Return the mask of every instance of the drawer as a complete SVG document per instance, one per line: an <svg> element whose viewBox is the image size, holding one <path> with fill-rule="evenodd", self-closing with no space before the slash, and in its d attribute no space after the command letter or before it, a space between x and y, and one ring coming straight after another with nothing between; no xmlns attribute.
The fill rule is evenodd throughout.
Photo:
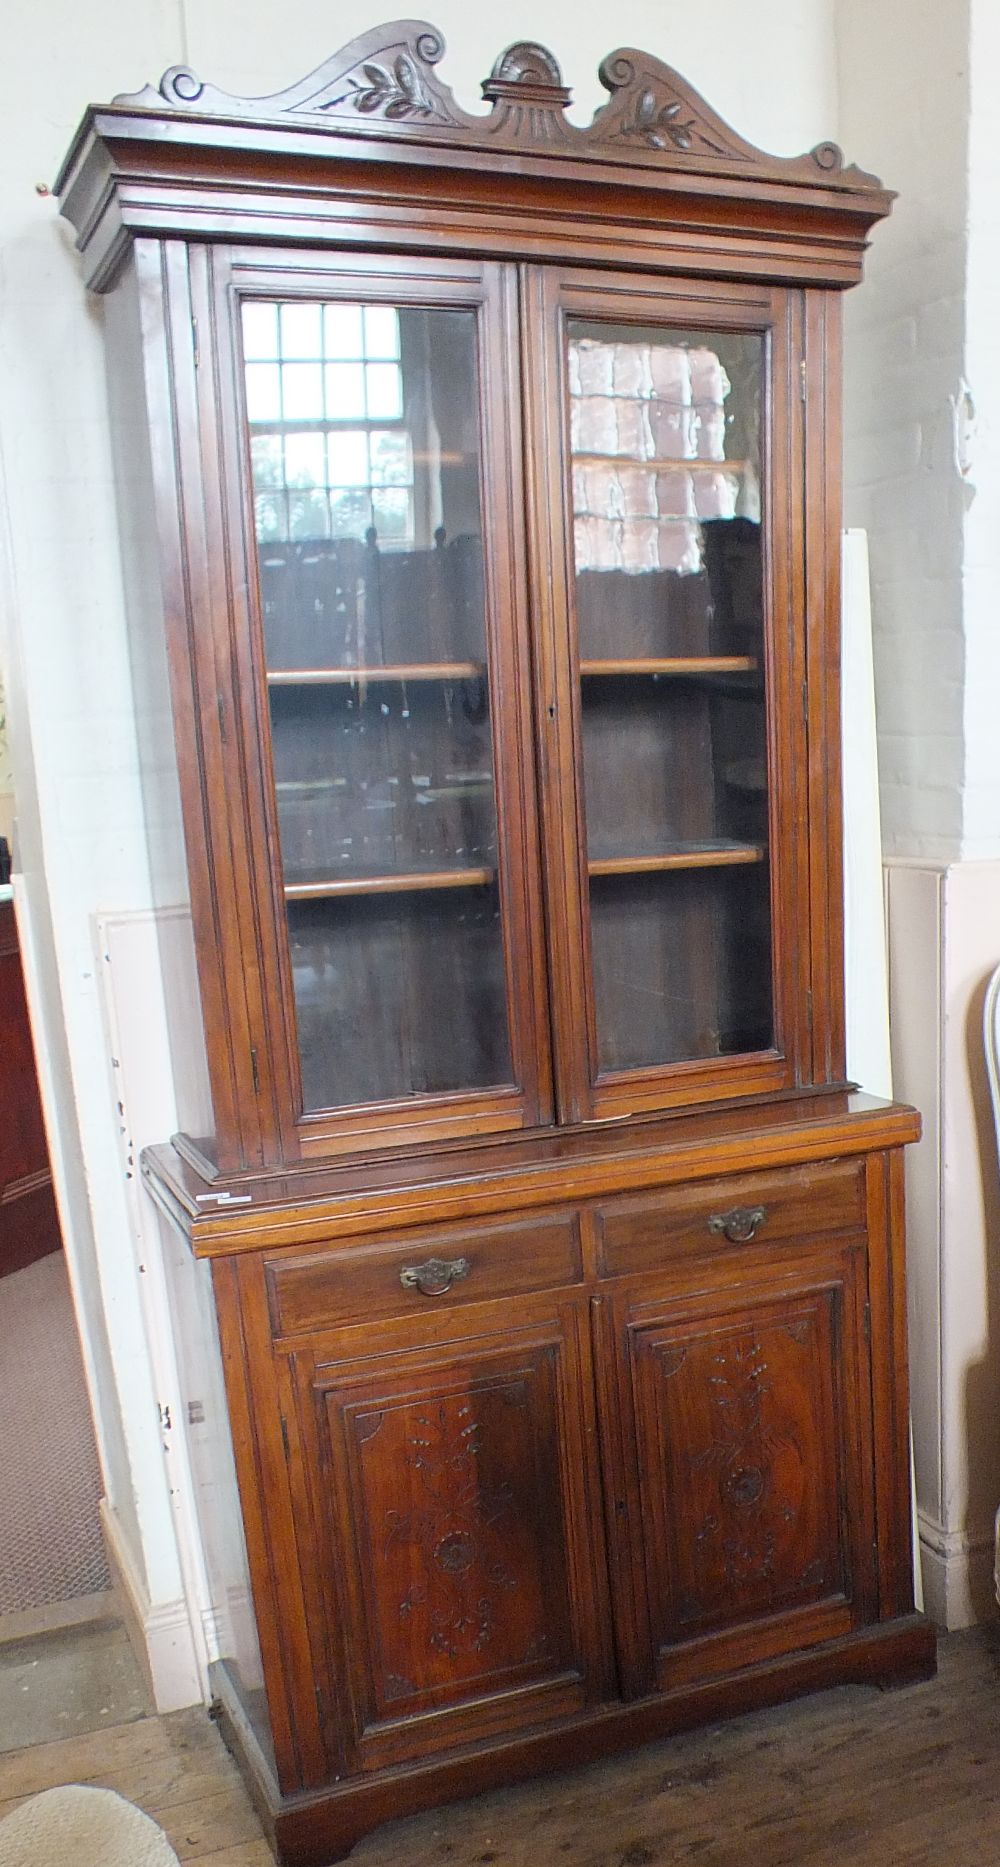
<svg viewBox="0 0 1000 1867"><path fill-rule="evenodd" d="M671 1189L659 1195L614 1199L596 1210L600 1241L599 1269L605 1275L652 1270L677 1257L716 1251L736 1252L754 1241L764 1245L793 1237L865 1227L864 1161L852 1159L703 1182Z"/></svg>
<svg viewBox="0 0 1000 1867"><path fill-rule="evenodd" d="M273 1335L293 1335L341 1324L437 1309L582 1281L578 1216L566 1211L514 1224L455 1228L426 1228L372 1244L331 1246L324 1250L272 1258L264 1264Z"/></svg>

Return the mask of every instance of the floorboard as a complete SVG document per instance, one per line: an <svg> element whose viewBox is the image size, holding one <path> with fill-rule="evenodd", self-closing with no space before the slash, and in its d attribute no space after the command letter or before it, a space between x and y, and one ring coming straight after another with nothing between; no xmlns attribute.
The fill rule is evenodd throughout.
<svg viewBox="0 0 1000 1867"><path fill-rule="evenodd" d="M891 1693L851 1687L716 1726L621 1758L394 1824L361 1842L352 1856L356 1867L572 1867L901 1867L998 1867L1000 1859L1000 1635L991 1628L942 1638L938 1679ZM24 1797L66 1780L115 1788L160 1822L185 1867L270 1867L271 1857L232 1763L207 1715L198 1709L74 1735L0 1756L0 1817Z"/></svg>

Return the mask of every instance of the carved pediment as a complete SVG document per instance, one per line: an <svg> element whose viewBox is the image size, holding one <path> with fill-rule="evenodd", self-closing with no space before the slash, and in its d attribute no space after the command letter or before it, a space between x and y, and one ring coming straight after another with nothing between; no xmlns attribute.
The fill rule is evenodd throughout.
<svg viewBox="0 0 1000 1867"><path fill-rule="evenodd" d="M228 93L203 81L187 66L170 67L157 85L114 98L117 106L161 110L164 103L178 110L207 115L280 121L291 116L344 117L398 124L458 125L463 117L449 89L438 81L433 69L445 51L444 37L424 21L401 21L378 28L354 40L308 76L280 92L253 98Z"/></svg>
<svg viewBox="0 0 1000 1867"><path fill-rule="evenodd" d="M876 179L854 168L846 170L838 146L824 142L804 157L784 158L767 155L737 135L677 73L653 55L627 47L605 58L598 74L611 99L583 129L566 121L564 112L571 98L554 55L536 42L515 42L499 57L481 90L493 109L486 117L464 111L434 71L446 48L441 33L427 22L408 20L379 26L354 40L307 77L280 92L260 97L238 97L204 82L189 67L172 66L156 86L115 98L115 106L153 111L168 108L193 114L279 123L295 117L341 129L347 124L409 139L418 137L481 148L562 149L568 154L639 161L644 165L743 173L768 178L818 182L825 177L849 188L879 186Z"/></svg>

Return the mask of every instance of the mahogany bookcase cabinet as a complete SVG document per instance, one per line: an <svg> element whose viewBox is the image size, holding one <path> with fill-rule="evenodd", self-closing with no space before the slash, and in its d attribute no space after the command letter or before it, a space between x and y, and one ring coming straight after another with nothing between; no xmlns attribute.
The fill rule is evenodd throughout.
<svg viewBox="0 0 1000 1867"><path fill-rule="evenodd" d="M600 68L610 101L580 129L551 53L512 45L483 86L490 113L467 115L436 76L441 36L406 21L367 33L287 92L239 100L173 68L158 86L87 112L57 185L105 312L153 879L163 907L189 906L198 985L164 965L184 1131L143 1161L165 1227L196 1462L218 1367L240 1494L205 1476L205 1546L225 1545L234 1565L219 1585L219 1708L283 1861L321 1864L386 1818L835 1681L908 1679L934 1667L933 1636L911 1594L901 1148L919 1132L914 1112L858 1094L845 1082L839 782L839 309L890 196L830 145L780 160L746 145L663 63L626 49ZM220 1349L199 1342L210 1279ZM240 1517L250 1593L239 1596Z"/></svg>

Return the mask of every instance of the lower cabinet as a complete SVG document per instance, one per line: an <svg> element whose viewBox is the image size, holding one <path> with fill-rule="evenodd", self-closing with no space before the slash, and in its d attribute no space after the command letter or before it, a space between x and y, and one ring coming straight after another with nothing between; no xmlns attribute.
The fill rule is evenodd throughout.
<svg viewBox="0 0 1000 1867"><path fill-rule="evenodd" d="M918 1676L933 1668L933 1633L911 1612L898 1157L881 1153L551 1206L521 1216L297 1246L290 1225L284 1243L217 1266L216 1289L278 1775L271 1794L280 1852L290 1862L327 1861L380 1820L829 1682Z"/></svg>

